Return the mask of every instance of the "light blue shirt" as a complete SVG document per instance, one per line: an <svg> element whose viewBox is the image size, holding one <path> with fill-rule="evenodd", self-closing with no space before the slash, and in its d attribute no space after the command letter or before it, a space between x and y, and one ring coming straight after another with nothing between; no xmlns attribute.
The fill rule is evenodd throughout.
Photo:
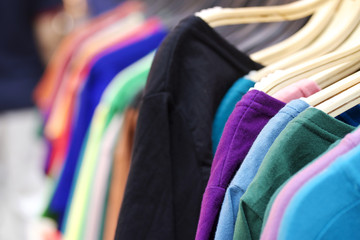
<svg viewBox="0 0 360 240"><path fill-rule="evenodd" d="M266 154L275 140L288 123L303 111L310 106L302 100L293 100L280 110L268 123L259 134L252 146L247 155L226 191L225 196L220 213L215 238L219 240L226 239L232 239L233 237L240 199L255 176Z"/></svg>
<svg viewBox="0 0 360 240"><path fill-rule="evenodd" d="M294 195L287 208L283 217L279 231L279 239L290 239L294 240L307 239L360 239L360 163L360 145L340 157L326 169L310 180Z"/></svg>
<svg viewBox="0 0 360 240"><path fill-rule="evenodd" d="M218 145L224 129L226 123L229 117L234 109L237 102L241 100L242 96L246 94L250 88L254 86L254 82L244 77L237 80L227 92L221 102L218 108L214 118L212 129L212 133L213 153L215 154Z"/></svg>

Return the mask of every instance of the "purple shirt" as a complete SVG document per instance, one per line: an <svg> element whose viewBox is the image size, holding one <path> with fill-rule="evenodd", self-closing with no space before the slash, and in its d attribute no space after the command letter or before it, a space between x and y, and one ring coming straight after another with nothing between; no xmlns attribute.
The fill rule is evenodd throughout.
<svg viewBox="0 0 360 240"><path fill-rule="evenodd" d="M279 110L285 106L284 103L258 90L251 90L243 96L241 100L236 105L226 124L212 164L210 177L202 200L201 211L196 236L196 240L205 239L209 239L214 234L218 215L222 204L227 187L229 183L245 157L257 136L262 129L266 124Z"/></svg>
<svg viewBox="0 0 360 240"><path fill-rule="evenodd" d="M280 226L284 213L292 198L303 185L326 168L340 156L344 154L349 151L360 143L360 129L359 129L345 136L337 146L320 157L312 163L293 176L280 192L276 198L273 204L267 221L261 237L262 240L267 239L277 239Z"/></svg>

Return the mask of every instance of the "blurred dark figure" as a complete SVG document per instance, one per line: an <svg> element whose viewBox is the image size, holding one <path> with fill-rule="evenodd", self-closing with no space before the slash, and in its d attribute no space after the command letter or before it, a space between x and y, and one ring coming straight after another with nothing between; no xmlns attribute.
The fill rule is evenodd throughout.
<svg viewBox="0 0 360 240"><path fill-rule="evenodd" d="M51 22L57 13L61 8L62 4L61 0L0 0L0 28L2 32L0 40L0 111L16 109L29 107L33 105L31 94L43 71L44 67L36 40L35 28L46 22ZM51 34L51 29L48 33Z"/></svg>
<svg viewBox="0 0 360 240"><path fill-rule="evenodd" d="M0 0L0 27L2 31L0 39L0 203L0 239L12 240L41 239L40 227L36 218L42 211L46 200L45 193L45 180L42 172L43 150L43 143L36 133L37 128L40 123L40 119L33 105L32 92L40 78L44 69L43 54L40 54L40 49L46 50L47 46L37 33L45 34L45 39L55 35L51 29L55 18L61 10L62 4L61 0Z"/></svg>

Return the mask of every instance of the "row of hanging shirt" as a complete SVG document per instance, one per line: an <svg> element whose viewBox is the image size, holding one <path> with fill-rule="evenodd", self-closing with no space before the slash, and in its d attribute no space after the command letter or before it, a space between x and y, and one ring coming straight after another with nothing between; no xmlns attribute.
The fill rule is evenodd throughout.
<svg viewBox="0 0 360 240"><path fill-rule="evenodd" d="M258 239L262 233L264 238L274 239L282 237L288 239L324 229L320 222L329 220L326 216L343 212L324 209L314 224L313 209L316 201L306 196L293 208L289 200L311 178L321 172L312 168L322 159L327 162L321 170L346 152L344 145L351 139L348 150L356 145L356 127L359 122L358 74L350 75L360 68L357 60L358 48L356 41L360 31L358 27L360 6L358 1L310 0L279 7L231 9L212 9L184 19L168 34L158 19L145 19L141 12L142 3L128 2L86 24L65 39L57 51L35 93L36 99L45 119L44 132L50 147L45 171L58 180L44 216L56 219L63 239L155 239L232 239ZM245 23L292 20L311 15L310 21L290 22L287 27L276 25L281 34L275 31L264 31L270 26L257 25L263 34L261 39L258 31L252 31L256 38L248 38L246 45L249 51L285 40L248 56L240 51L216 32L211 26ZM342 157L344 164L335 165L333 173L339 175L346 164L352 164L356 152ZM342 229L353 229L351 225L342 219L343 228L332 228L331 236L337 236ZM243 26L234 36L245 39L242 34L252 32ZM353 186L352 181L339 182L332 186ZM303 232L298 226L300 220L305 222ZM314 190L313 199L322 200ZM305 211L309 207L309 215L298 215ZM264 221L266 208L268 221ZM282 224L282 217L289 219ZM343 200L349 200L344 192ZM155 55L154 50L160 45Z"/></svg>
<svg viewBox="0 0 360 240"><path fill-rule="evenodd" d="M57 184L44 216L50 217L56 220L61 231L71 238L98 238L112 239L116 228L116 223L128 172L132 146L132 140L137 114L134 108L129 109L123 114L124 123L112 123L116 126L123 126L117 143L110 141L105 129L116 134L116 129L110 127L111 120L116 119L115 114L122 114L126 106L136 91L144 85L148 74L153 56L152 53L140 60L137 52L129 47L127 54L123 52L113 53L117 49L121 49L133 42L141 41L142 37L134 39L138 30L155 31L148 35L157 35L156 24L160 25L158 20L152 19L143 25L144 17L142 13L143 4L131 2L122 5L118 8L89 22L68 36L57 51L36 91L37 102L45 116L45 123L44 132L49 144L49 154L46 166L46 172L57 179ZM86 196L76 201L85 205L77 211L73 210L78 218L69 222L73 226L72 230L65 231L67 219L75 219L66 215L74 201L72 195L73 189L85 189L85 183L88 188L87 193L93 192L92 201L89 206L84 204ZM279 38L271 41L279 41L286 36L292 35L296 29L302 26L306 20L301 20L296 22L284 23L278 26L273 25L273 29L278 31L286 29ZM255 49L272 43L257 40L253 46L248 44L244 47ZM85 169L87 176L78 181L77 169ZM111 182L107 186L104 180L111 172L113 176ZM91 170L99 165L97 176L91 176ZM110 145L115 148L114 153L109 153L110 149L105 147ZM129 58L134 58L124 62L119 62L119 58ZM108 170L110 163L114 164L113 171ZM125 68L132 60L137 62ZM97 111L102 113L93 114L96 105ZM88 141L88 136L92 136L94 140ZM248 34L252 29L244 28ZM107 68L100 65L112 64ZM99 216L106 216L103 222ZM104 189L108 189L108 193L103 193ZM96 190L91 186L96 183ZM148 42L144 42L147 46L151 48ZM119 77L114 75L120 71ZM86 233L80 229L88 229ZM94 209L90 213L89 208ZM100 166L97 162L104 164ZM80 193L85 196L85 192Z"/></svg>
<svg viewBox="0 0 360 240"><path fill-rule="evenodd" d="M52 233L50 239L58 237L66 239L113 239L121 200L122 190L125 186L129 166L131 149L129 145L132 141L138 108L137 94L145 84L155 50L167 33L159 19L145 19L143 11L144 5L139 2L126 2L110 12L102 15L81 26L64 40L56 52L35 92L36 101L43 113L45 119L44 134L48 140L49 152L44 170L57 180L44 215L55 220L61 233ZM80 207L73 208L79 203Z"/></svg>

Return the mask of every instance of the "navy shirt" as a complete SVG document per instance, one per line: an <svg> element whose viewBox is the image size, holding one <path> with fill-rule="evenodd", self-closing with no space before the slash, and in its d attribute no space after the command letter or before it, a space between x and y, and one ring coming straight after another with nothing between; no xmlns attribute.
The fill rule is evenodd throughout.
<svg viewBox="0 0 360 240"><path fill-rule="evenodd" d="M39 13L61 6L61 0L0 0L0 28L2 32L0 40L0 111L29 107L33 105L32 98L32 92L40 77L43 71L43 66L37 49L33 32L33 20Z"/></svg>

